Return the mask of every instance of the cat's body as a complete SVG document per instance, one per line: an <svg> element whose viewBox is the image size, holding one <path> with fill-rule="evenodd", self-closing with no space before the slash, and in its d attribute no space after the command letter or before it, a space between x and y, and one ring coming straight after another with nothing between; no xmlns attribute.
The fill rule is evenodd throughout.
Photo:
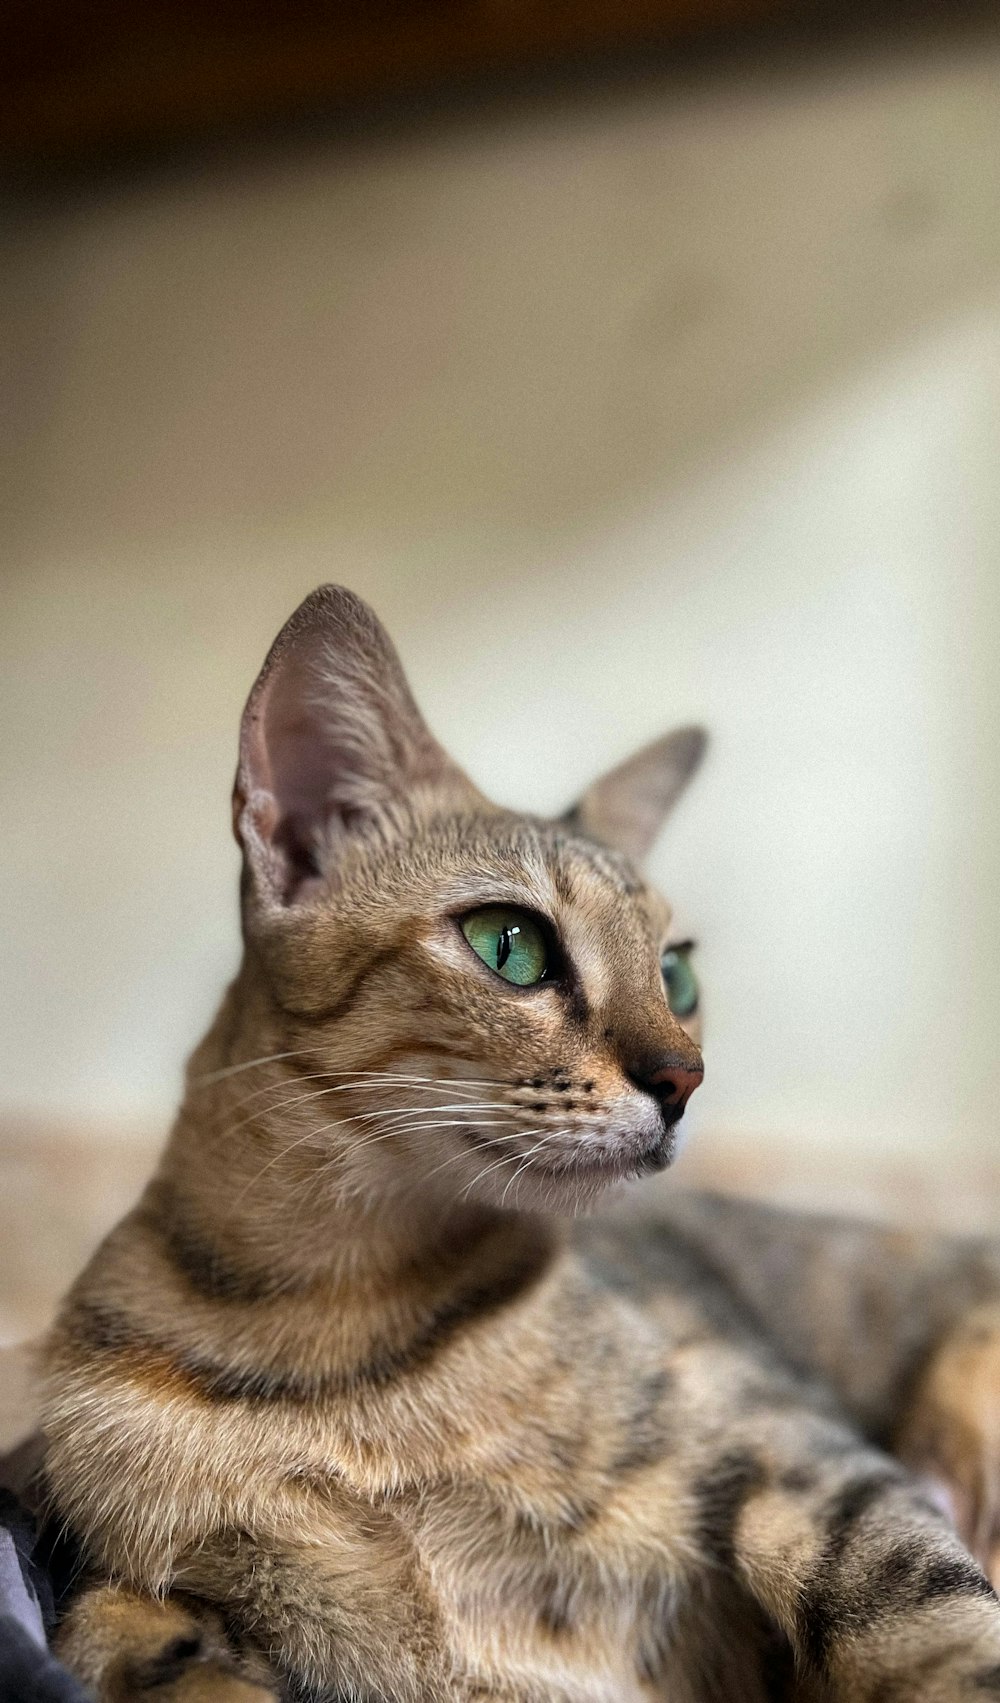
<svg viewBox="0 0 1000 1703"><path fill-rule="evenodd" d="M562 824L497 811L448 763L420 722L385 637L354 598L327 590L310 599L283 634L247 707L236 817L245 858L245 962L191 1068L184 1105L157 1179L73 1289L49 1346L47 1475L55 1508L79 1536L99 1584L76 1602L62 1631L65 1657L108 1703L155 1689L164 1703L257 1696L465 1703L758 1703L784 1695L921 1703L1000 1696L1000 1611L985 1579L922 1486L862 1436L862 1427L942 1472L970 1533L989 1541L989 1496L973 1481L986 1451L956 1365L976 1365L990 1407L1000 1256L680 1199L660 1223L566 1217L615 1179L662 1167L672 1154L673 1126L702 1071L692 1029L669 1010L660 971L670 912L612 844L640 853L699 754L692 735L661 743L599 785ZM495 963L480 948L492 927Z"/></svg>

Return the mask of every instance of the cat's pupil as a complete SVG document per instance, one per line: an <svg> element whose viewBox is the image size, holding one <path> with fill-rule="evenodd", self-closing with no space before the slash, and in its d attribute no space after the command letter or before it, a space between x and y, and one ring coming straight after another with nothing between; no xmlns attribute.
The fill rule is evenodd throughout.
<svg viewBox="0 0 1000 1703"><path fill-rule="evenodd" d="M501 928L498 939L496 967L499 971L508 960L512 947L512 929L506 925Z"/></svg>

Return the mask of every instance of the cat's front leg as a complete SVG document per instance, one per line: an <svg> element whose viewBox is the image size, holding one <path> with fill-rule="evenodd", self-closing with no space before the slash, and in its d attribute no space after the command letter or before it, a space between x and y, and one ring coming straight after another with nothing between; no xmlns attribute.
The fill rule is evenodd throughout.
<svg viewBox="0 0 1000 1703"><path fill-rule="evenodd" d="M989 1583L919 1482L887 1456L863 1443L845 1424L793 1396L791 1386L766 1388L757 1377L729 1390L739 1419L697 1483L702 1542L714 1563L735 1575L790 1640L800 1671L836 1703L958 1703L1000 1696L1000 1607Z"/></svg>
<svg viewBox="0 0 1000 1703"><path fill-rule="evenodd" d="M292 1694L331 1700L345 1698L388 1699L398 1703L458 1703L450 1649L435 1598L415 1552L396 1521L353 1496L333 1478L327 1485L274 1487L257 1520L216 1531L176 1565L175 1582L218 1607L228 1625L238 1627L253 1645L273 1653L276 1668L285 1676Z"/></svg>
<svg viewBox="0 0 1000 1703"><path fill-rule="evenodd" d="M820 1373L864 1432L884 1444L936 1487L962 1538L994 1580L1000 1580L1000 1241L953 1237L816 1214L797 1213L723 1196L679 1193L662 1204L657 1220L679 1248L722 1278L791 1361Z"/></svg>

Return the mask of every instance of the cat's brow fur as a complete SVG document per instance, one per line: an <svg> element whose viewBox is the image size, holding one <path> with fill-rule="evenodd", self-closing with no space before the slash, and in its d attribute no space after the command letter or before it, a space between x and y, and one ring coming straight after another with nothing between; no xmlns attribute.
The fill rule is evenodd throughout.
<svg viewBox="0 0 1000 1703"><path fill-rule="evenodd" d="M65 1303L48 1348L46 1480L53 1514L76 1534L93 1580L63 1621L61 1652L104 1702L154 1691L161 1703L262 1698L461 1703L756 1703L787 1696L916 1703L1000 1697L1000 1612L986 1579L918 1483L860 1433L867 1388L853 1388L823 1327L824 1267L841 1234L827 1225L801 1240L773 1281L753 1280L782 1245L782 1221L728 1220L724 1203L696 1202L657 1222L574 1217L609 1185L669 1161L676 1105L652 1084L666 1071L690 1083L701 1069L696 1034L670 1014L659 969L671 913L633 864L700 756L701 737L687 729L607 777L562 821L542 821L493 806L446 757L419 718L393 650L369 611L348 593L324 587L296 613L273 650L245 714L233 816L244 853L242 966L190 1068L168 1151L139 1206L110 1236ZM456 922L470 908L502 902L547 918L564 956L560 980L529 989L508 986L474 956ZM905 1292L916 1309L940 1272L956 1318L998 1291L995 1261L918 1248L890 1259L871 1331ZM877 1339L883 1431L894 1427L936 1320ZM816 1284L812 1325L780 1327L808 1279Z"/></svg>

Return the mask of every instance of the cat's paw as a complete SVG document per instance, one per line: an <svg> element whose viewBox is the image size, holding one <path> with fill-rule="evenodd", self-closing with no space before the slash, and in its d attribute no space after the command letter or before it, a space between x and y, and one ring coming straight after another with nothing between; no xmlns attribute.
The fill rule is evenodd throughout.
<svg viewBox="0 0 1000 1703"><path fill-rule="evenodd" d="M188 1703L278 1703L279 1693L262 1687L219 1663L205 1663L191 1668L173 1682L150 1691L150 1703Z"/></svg>
<svg viewBox="0 0 1000 1703"><path fill-rule="evenodd" d="M975 1308L940 1342L917 1381L894 1441L894 1452L926 1481L965 1543L996 1586L1000 1581L1000 1303L990 1302Z"/></svg>
<svg viewBox="0 0 1000 1703"><path fill-rule="evenodd" d="M909 1612L888 1618L876 1628L860 1625L844 1645L840 1658L829 1673L828 1703L990 1703L1000 1703L1000 1610L992 1598L962 1599L947 1595Z"/></svg>
<svg viewBox="0 0 1000 1703"><path fill-rule="evenodd" d="M261 1659L253 1656L241 1660L229 1645L220 1616L202 1604L176 1597L153 1599L113 1585L84 1591L72 1606L58 1633L57 1654L101 1703L132 1703L147 1696L154 1703L278 1703L280 1693Z"/></svg>

